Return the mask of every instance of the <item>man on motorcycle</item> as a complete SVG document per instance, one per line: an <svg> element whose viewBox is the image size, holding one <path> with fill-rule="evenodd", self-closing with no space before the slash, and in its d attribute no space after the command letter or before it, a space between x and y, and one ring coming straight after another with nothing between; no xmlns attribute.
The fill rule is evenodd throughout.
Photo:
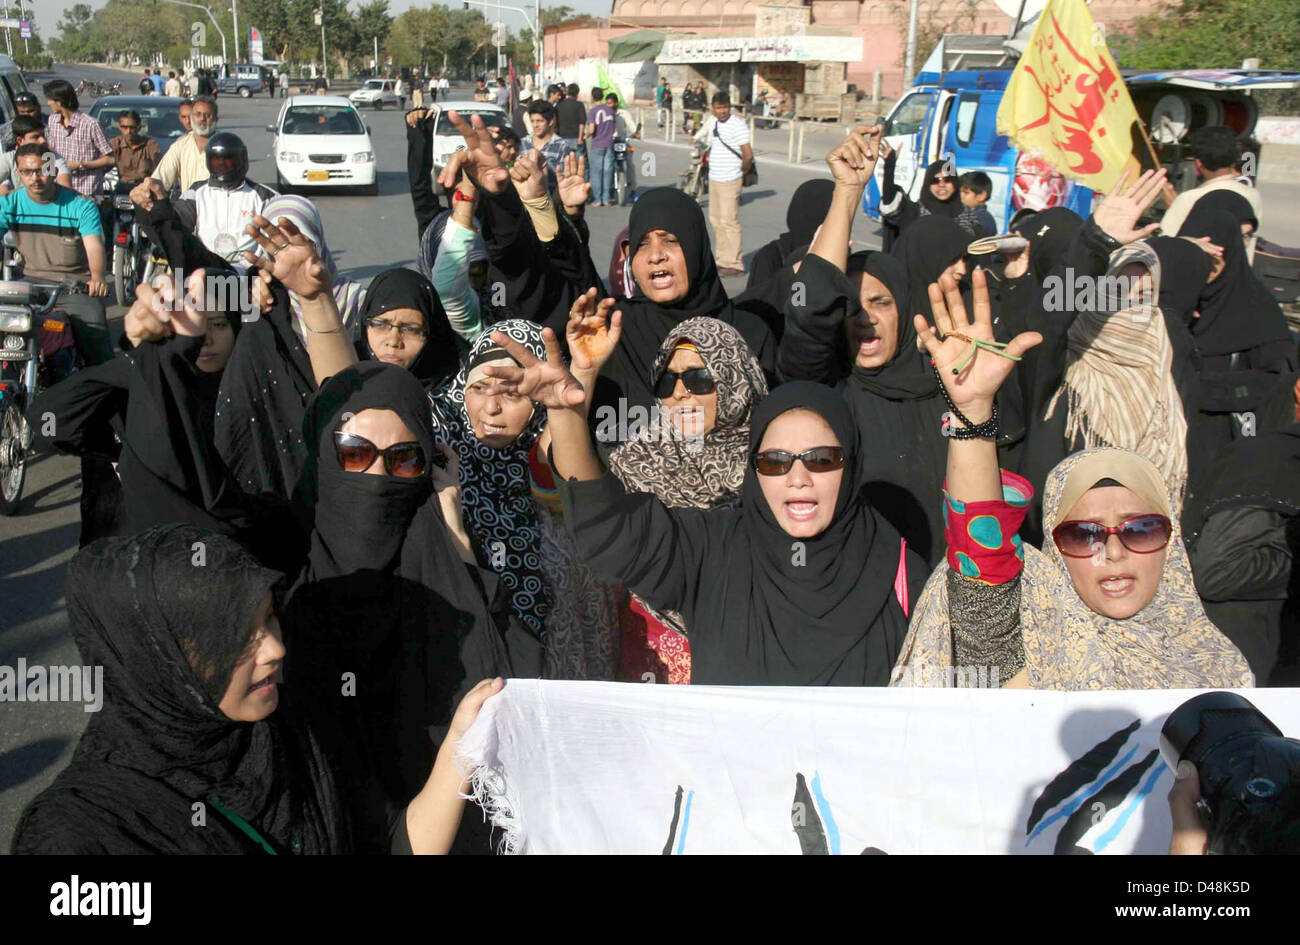
<svg viewBox="0 0 1300 945"><path fill-rule="evenodd" d="M24 276L57 281L71 279L87 283L87 294L65 294L60 304L70 317L78 347L86 364L98 364L113 357L102 298L108 293L105 281L105 253L96 203L55 181L53 153L41 145L23 144L16 152L17 172L25 188L0 198L0 235L12 231L25 263Z"/></svg>
<svg viewBox="0 0 1300 945"><path fill-rule="evenodd" d="M28 116L37 120L44 129L44 116L42 115L39 101L33 93L25 91L15 93L13 97L16 113L15 118L22 116ZM0 125L0 148L4 151L13 151L18 146L17 135L13 128L13 120Z"/></svg>
<svg viewBox="0 0 1300 945"><path fill-rule="evenodd" d="M208 177L183 192L170 206L182 231L196 235L207 249L228 262L242 274L248 268L242 254L245 250L256 251L256 241L245 233L245 228L277 192L247 178L249 159L246 147L239 137L229 132L220 132L210 139L205 150ZM144 185L151 188L149 210L156 204L168 202L159 184L150 178ZM165 209L151 213L152 223L159 224L170 217ZM179 264L169 248L169 258L174 266Z"/></svg>
<svg viewBox="0 0 1300 945"><path fill-rule="evenodd" d="M137 111L129 110L119 114L117 123L120 134L109 142L114 155L119 177L118 192L125 192L151 175L161 159L160 149L157 140L140 133L141 119Z"/></svg>
<svg viewBox="0 0 1300 945"><path fill-rule="evenodd" d="M43 123L38 119L19 114L11 123L17 146L30 143L41 146L43 150L49 151ZM26 185L19 179L16 168L16 155L13 151L0 154L0 197L21 189ZM64 160L56 155L55 160L56 180L62 187L71 188L70 176L71 172Z"/></svg>
<svg viewBox="0 0 1300 945"><path fill-rule="evenodd" d="M210 96L199 96L193 104L191 112L191 129L189 133L176 140L158 163L151 175L161 186L163 193L167 193L179 181L182 190L188 189L208 176L205 148L215 131L218 118L218 110L216 100ZM144 203L150 191L146 181L131 192L132 201L149 210Z"/></svg>

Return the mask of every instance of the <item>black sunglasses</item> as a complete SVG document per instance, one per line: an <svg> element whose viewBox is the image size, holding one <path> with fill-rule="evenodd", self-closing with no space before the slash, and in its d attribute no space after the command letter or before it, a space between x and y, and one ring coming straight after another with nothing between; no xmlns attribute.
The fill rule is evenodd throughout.
<svg viewBox="0 0 1300 945"><path fill-rule="evenodd" d="M694 367L681 372L665 371L656 382L655 389L656 396L663 400L673 395L676 386L676 382L680 378L687 391L692 394L701 395L712 393L716 387L714 379L706 367Z"/></svg>
<svg viewBox="0 0 1300 945"><path fill-rule="evenodd" d="M822 446L813 448L797 454L775 449L757 452L752 455L752 463L757 473L766 476L787 475L796 460L801 461L810 473L826 473L842 468L845 462L844 450L837 446Z"/></svg>
<svg viewBox="0 0 1300 945"><path fill-rule="evenodd" d="M424 475L427 469L427 460L422 446L417 442L406 442L394 444L382 450L369 440L356 434L335 430L334 437L337 457L341 468L348 472L364 472L370 468L377 456L383 456L385 470L388 475L398 478L417 478Z"/></svg>

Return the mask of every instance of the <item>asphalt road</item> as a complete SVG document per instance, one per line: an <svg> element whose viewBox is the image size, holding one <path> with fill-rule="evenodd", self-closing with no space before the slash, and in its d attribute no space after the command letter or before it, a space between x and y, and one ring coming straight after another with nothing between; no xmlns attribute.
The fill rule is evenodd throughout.
<svg viewBox="0 0 1300 945"><path fill-rule="evenodd" d="M14 517L0 519L0 667L16 667L19 657L39 665L78 665L79 658L68 632L63 595L67 564L76 550L79 527L79 462L69 457L44 457L31 464L22 506ZM380 192L377 197L313 194L324 220L329 248L343 273L364 282L386 268L413 264L418 247L405 170L405 141L402 115L394 110L366 113L378 159ZM66 765L88 716L81 704L0 702L0 848L6 852L20 810ZM825 166L797 167L784 165L784 151L764 159L761 185L744 193L741 211L746 259L759 247L785 230L786 208L793 190L810 176L826 176ZM262 96L246 100L223 95L219 128L238 133L249 147L252 178L273 184L275 176L269 153L272 138L264 129L277 116L278 100ZM1263 188L1271 219L1264 235L1287 245L1300 245L1300 185L1265 184ZM647 141L638 143L639 187L673 184L689 162L685 145ZM603 270L618 231L626 224L628 208L591 208L588 215L598 267ZM67 67L56 71L62 77L128 82L128 73L93 67ZM856 248L879 246L876 227L864 218L856 225ZM732 294L743 288L743 277L726 280ZM110 315L121 318L121 309L110 309Z"/></svg>

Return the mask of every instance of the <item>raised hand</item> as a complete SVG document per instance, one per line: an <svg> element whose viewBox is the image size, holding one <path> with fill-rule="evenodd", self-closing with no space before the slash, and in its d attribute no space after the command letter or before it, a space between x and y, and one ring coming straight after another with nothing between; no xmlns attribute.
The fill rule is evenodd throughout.
<svg viewBox="0 0 1300 945"><path fill-rule="evenodd" d="M469 123L454 110L449 110L446 115L460 133L465 142L464 156L457 165L482 188L490 193L499 194L504 192L510 177L497 152L490 133L479 115L472 115ZM452 167L450 162L439 177L439 183L449 191L456 186L456 178L448 173Z"/></svg>
<svg viewBox="0 0 1300 945"><path fill-rule="evenodd" d="M548 194L545 156L539 151L533 149L520 154L509 169L509 174L521 199L537 199Z"/></svg>
<svg viewBox="0 0 1300 945"><path fill-rule="evenodd" d="M978 350L964 367L959 367L971 352L971 340L994 341L994 336L986 275L982 268L976 268L972 276L973 319L969 317L956 281L945 274L939 283L929 285L929 297L937 326L931 326L921 314L914 315L914 325L936 367L953 405L976 424L989 419L995 395L1014 366L1015 361L986 350ZM1017 358L1043 340L1038 332L1025 332L1016 336L1005 348L1006 354ZM939 340L936 328L947 336Z"/></svg>
<svg viewBox="0 0 1300 945"><path fill-rule="evenodd" d="M836 147L828 154L826 160L836 184L864 188L873 174L880 149L881 126L858 126Z"/></svg>
<svg viewBox="0 0 1300 945"><path fill-rule="evenodd" d="M566 329L566 337L571 357L571 366L574 371L587 371L598 372L608 360L617 346L621 335L622 311L614 311L611 320L610 313L616 303L615 298L606 298L597 303L597 290L592 288L578 298L572 307Z"/></svg>
<svg viewBox="0 0 1300 945"><path fill-rule="evenodd" d="M287 218L281 217L276 224L259 215L253 218L254 222L246 227L246 233L254 238L265 254L260 256L246 251L243 256L250 264L267 273L301 298L310 300L329 288L331 282L328 270L318 256L314 244Z"/></svg>
<svg viewBox="0 0 1300 945"><path fill-rule="evenodd" d="M186 295L178 299L172 275L162 273L155 277L152 285L143 282L137 287L135 301L124 317L124 331L133 346L165 340L173 335L197 337L206 333L206 316L189 302L205 299L205 270L201 269L192 273L187 281Z"/></svg>
<svg viewBox="0 0 1300 945"><path fill-rule="evenodd" d="M1004 275L1010 279L1016 279L1022 277L1028 272L1031 259L1030 252L1032 244L1031 240L1026 239L1026 245L1023 250L1003 253L1004 261Z"/></svg>
<svg viewBox="0 0 1300 945"><path fill-rule="evenodd" d="M491 338L518 363L521 367L487 366L484 372L496 381L494 388L503 392L527 397L549 409L570 410L585 405L585 393L582 385L565 367L556 336L550 328L544 328L543 333L547 356L546 362L541 361L522 345L501 332L493 332Z"/></svg>
<svg viewBox="0 0 1300 945"><path fill-rule="evenodd" d="M152 178L148 178L130 190L129 195L132 202L146 211L152 210L154 203L166 198L166 193L162 187L160 182Z"/></svg>
<svg viewBox="0 0 1300 945"><path fill-rule="evenodd" d="M1112 189L1101 201L1093 213L1093 219L1097 226L1121 244L1126 244L1143 238L1158 230L1159 224L1152 224L1139 228L1135 225L1141 215L1160 198L1167 176L1166 170L1162 168L1158 171L1146 171L1130 186L1124 187L1130 176L1128 169L1123 173Z"/></svg>
<svg viewBox="0 0 1300 945"><path fill-rule="evenodd" d="M585 179L586 169L585 156L580 156L575 152L569 152L557 170L557 188L559 197L567 212L575 212L590 200L592 191L591 183Z"/></svg>

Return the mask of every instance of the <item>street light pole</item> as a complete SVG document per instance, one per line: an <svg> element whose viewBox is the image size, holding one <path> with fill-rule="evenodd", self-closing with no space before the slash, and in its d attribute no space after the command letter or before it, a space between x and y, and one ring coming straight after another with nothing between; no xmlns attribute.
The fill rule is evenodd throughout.
<svg viewBox="0 0 1300 945"><path fill-rule="evenodd" d="M235 57L237 63L240 59L240 48L239 44L240 32L238 21L237 0L232 0L233 25Z"/></svg>
<svg viewBox="0 0 1300 945"><path fill-rule="evenodd" d="M315 23L321 27L322 61L322 70L328 88L328 64L324 21L323 14L323 7L315 9Z"/></svg>
<svg viewBox="0 0 1300 945"><path fill-rule="evenodd" d="M915 62L919 13L919 0L911 0L910 7L905 55L904 76L904 87L908 88L912 84L915 73Z"/></svg>
<svg viewBox="0 0 1300 945"><path fill-rule="evenodd" d="M210 9L197 3L187 2L187 0L163 0L163 2L199 9L205 12L217 30L221 38L222 44L222 56L223 62L227 60L227 56L226 37L218 22Z"/></svg>

